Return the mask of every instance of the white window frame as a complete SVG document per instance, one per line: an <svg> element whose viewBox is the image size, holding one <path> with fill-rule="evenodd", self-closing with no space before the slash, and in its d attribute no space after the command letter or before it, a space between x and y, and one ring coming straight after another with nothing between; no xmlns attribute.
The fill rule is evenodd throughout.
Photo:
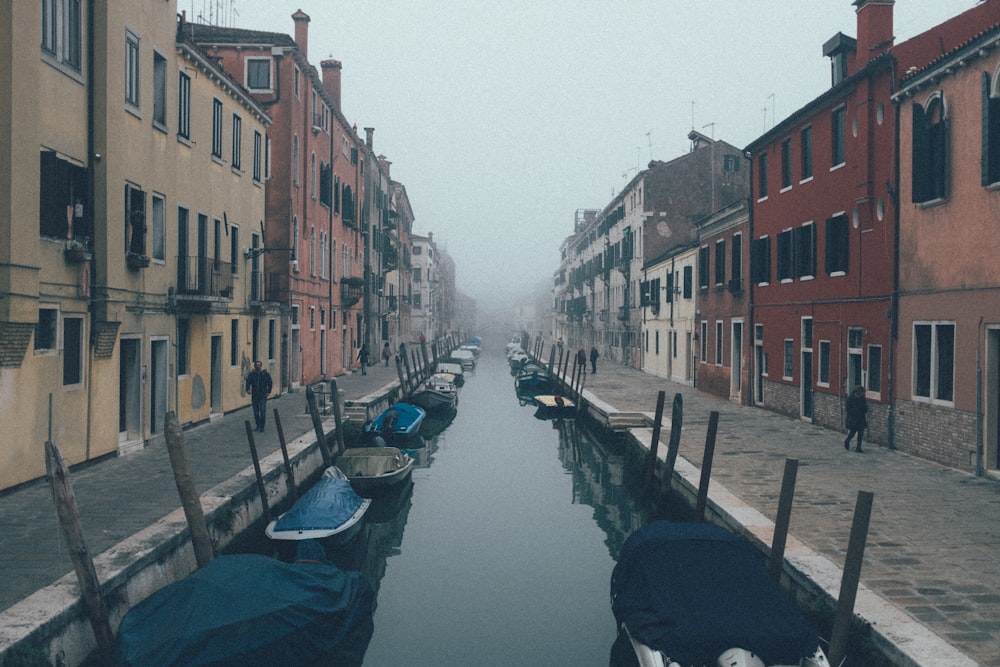
<svg viewBox="0 0 1000 667"><path fill-rule="evenodd" d="M125 77L125 107L138 112L140 107L141 63L140 40L139 36L131 30L126 30Z"/></svg>

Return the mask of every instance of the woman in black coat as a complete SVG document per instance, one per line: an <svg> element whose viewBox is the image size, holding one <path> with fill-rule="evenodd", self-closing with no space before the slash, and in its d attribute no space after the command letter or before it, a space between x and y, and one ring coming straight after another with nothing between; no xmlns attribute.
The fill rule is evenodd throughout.
<svg viewBox="0 0 1000 667"><path fill-rule="evenodd" d="M858 385L853 390L846 403L846 423L848 434L844 442L844 447L849 450L852 437L857 433L856 452L863 452L862 447L863 434L867 426L866 416L867 412L867 403L863 386Z"/></svg>

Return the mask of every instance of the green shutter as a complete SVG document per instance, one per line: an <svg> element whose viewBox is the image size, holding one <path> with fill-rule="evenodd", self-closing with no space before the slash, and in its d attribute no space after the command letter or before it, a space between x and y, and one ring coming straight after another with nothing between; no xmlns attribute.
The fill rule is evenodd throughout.
<svg viewBox="0 0 1000 667"><path fill-rule="evenodd" d="M911 167L912 199L913 203L919 203L927 200L927 193L930 181L928 172L930 144L925 120L923 107L915 102L912 106L913 113L911 134L912 138L912 163Z"/></svg>

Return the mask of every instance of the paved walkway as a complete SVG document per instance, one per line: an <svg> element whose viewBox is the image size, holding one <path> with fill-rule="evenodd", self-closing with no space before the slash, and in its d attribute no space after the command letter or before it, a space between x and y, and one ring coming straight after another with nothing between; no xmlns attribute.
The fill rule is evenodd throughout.
<svg viewBox="0 0 1000 667"><path fill-rule="evenodd" d="M790 531L798 539L839 566L843 564L858 490L874 492L874 504L862 575L864 584L982 664L1000 667L1000 527L995 520L1000 506L1000 484L869 444L864 455L843 450L843 435L755 408L740 406L629 368L599 362L597 375L587 374L585 390L618 409L654 413L659 390L666 391L666 417L676 392L684 399L684 427L680 455L700 466L709 413L720 412L712 479L772 520L776 511L785 457L799 459L797 490ZM96 555L176 509L179 502L165 447L160 445L73 471L72 479L90 552ZM38 483L0 497L0 610L63 577L72 567L47 484ZM253 418L247 408L184 432L195 481L201 492L251 466L244 421ZM287 441L312 430L303 390L269 402L269 409L278 408ZM397 379L395 367L376 366L365 377L357 373L336 378L346 399L360 398ZM254 434L261 457L279 448L271 414L265 434Z"/></svg>

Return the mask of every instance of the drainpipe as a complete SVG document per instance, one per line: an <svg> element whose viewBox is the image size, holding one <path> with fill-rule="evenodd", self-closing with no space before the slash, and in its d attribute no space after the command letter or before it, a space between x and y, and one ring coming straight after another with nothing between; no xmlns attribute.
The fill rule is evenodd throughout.
<svg viewBox="0 0 1000 667"><path fill-rule="evenodd" d="M88 206L91 219L91 249L92 251L96 235L95 194L95 174L96 160L94 151L95 115L94 83L95 75L95 41L94 37L95 23L95 3L90 1L87 5L87 108L86 133ZM93 359L90 357L87 370L88 378L88 396L87 421L85 435L85 460L91 460L91 431L93 412L94 366ZM93 299L88 295L91 333L92 333L97 314ZM90 262L84 262L82 270L91 271ZM95 289L91 280L91 290Z"/></svg>
<svg viewBox="0 0 1000 667"><path fill-rule="evenodd" d="M749 250L749 261L747 265L749 269L747 314L749 326L750 356L749 366L750 370L749 377L750 389L747 404L753 406L758 405L760 397L757 393L757 368L754 300L755 288L752 271L754 232L753 181L753 163L750 151L744 151L744 158L748 161L749 181L749 194L747 200ZM695 323L700 332L700 322ZM705 345L705 341L701 340L701 346Z"/></svg>
<svg viewBox="0 0 1000 667"><path fill-rule="evenodd" d="M889 450L895 450L895 358L898 335L898 309L900 277L899 273L900 253L899 242L900 230L899 193L888 187L893 206L893 285L888 316L890 320L889 351L887 365L887 443ZM898 189L900 180L900 104L893 100L895 124L893 179ZM890 56L890 100L894 94L896 87L896 57Z"/></svg>
<svg viewBox="0 0 1000 667"><path fill-rule="evenodd" d="M976 476L980 477L984 476L984 468L983 401L983 386L982 382L983 378L981 359L982 340L981 335L984 316L980 316L977 328L976 371Z"/></svg>

